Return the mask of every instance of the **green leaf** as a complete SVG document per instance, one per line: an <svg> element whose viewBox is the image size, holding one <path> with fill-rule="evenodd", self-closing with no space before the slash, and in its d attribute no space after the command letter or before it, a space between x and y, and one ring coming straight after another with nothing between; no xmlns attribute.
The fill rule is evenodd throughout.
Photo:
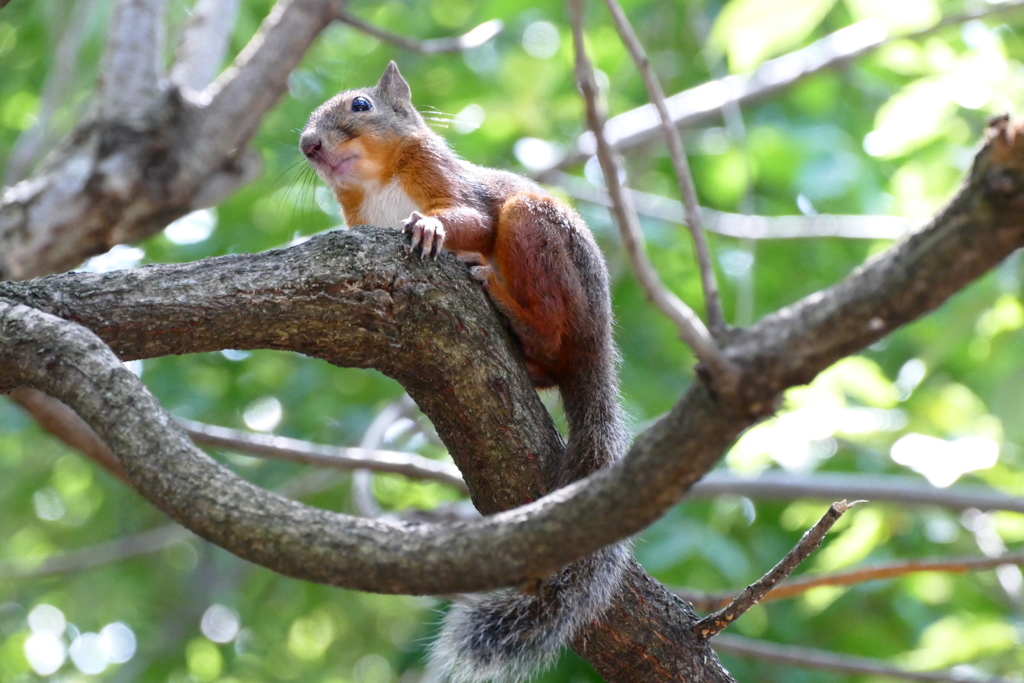
<svg viewBox="0 0 1024 683"><path fill-rule="evenodd" d="M854 18L858 20L879 20L885 23L888 28L898 33L904 33L930 26L937 22L942 16L935 0L901 0L897 3L890 0L846 0L846 4Z"/></svg>
<svg viewBox="0 0 1024 683"><path fill-rule="evenodd" d="M741 72L751 70L766 59L791 49L801 44L821 22L835 4L835 0L736 0L727 5L716 19L711 35L711 44L726 53L732 70Z"/></svg>

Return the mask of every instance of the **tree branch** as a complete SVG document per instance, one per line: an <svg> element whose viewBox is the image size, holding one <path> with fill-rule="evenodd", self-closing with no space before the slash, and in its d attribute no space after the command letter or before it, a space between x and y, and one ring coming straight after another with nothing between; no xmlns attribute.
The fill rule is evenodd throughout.
<svg viewBox="0 0 1024 683"><path fill-rule="evenodd" d="M692 174L678 129L674 125L665 103L665 92L651 67L645 51L628 18L617 0L605 0L620 36L634 60L647 88L650 99L658 114L661 127L679 184L687 214L687 223L693 239L705 297L709 326L716 336L724 331L726 325L720 295L706 238L703 219Z"/></svg>
<svg viewBox="0 0 1024 683"><path fill-rule="evenodd" d="M204 89L212 82L220 71L230 42L232 30L236 22L239 0L198 0L193 9L188 23L184 29L175 54L175 61L170 74L170 81L181 88L197 91Z"/></svg>
<svg viewBox="0 0 1024 683"><path fill-rule="evenodd" d="M691 308L665 286L646 254L644 235L630 194L624 191L620 178L619 166L604 137L605 117L598 101L599 96L593 68L585 49L583 27L583 0L569 0L576 54L576 77L586 104L588 125L596 141L596 150L616 220L634 271L646 295L676 326L682 338L708 368L718 390L731 394L736 380L736 371L722 355L709 330Z"/></svg>
<svg viewBox="0 0 1024 683"><path fill-rule="evenodd" d="M496 19L487 21L477 26L461 36L423 40L413 40L401 35L392 33L378 27L346 11L342 11L337 16L338 20L394 46L422 55L430 55L442 53L460 52L484 45L498 35L503 29L503 22Z"/></svg>
<svg viewBox="0 0 1024 683"><path fill-rule="evenodd" d="M753 478L715 471L710 473L693 487L688 498L704 498L727 494L742 495L757 500L791 500L812 498L825 500L870 498L874 502L890 502L902 505L932 505L958 510L976 508L982 510L1003 510L1024 513L1024 498L981 486L959 485L941 489L928 485L919 478L907 476L877 476L828 472L817 472L812 475L803 476L777 472L766 472Z"/></svg>
<svg viewBox="0 0 1024 683"><path fill-rule="evenodd" d="M852 239L883 239L894 240L905 236L912 226L908 219L895 216L838 215L834 214L775 216L748 215L719 211L706 207L701 207L707 230L725 236L752 240L775 239L795 239L833 237ZM625 192L630 194L638 214L672 223L687 223L686 213L681 202L670 198L626 188ZM613 206L606 190L597 187L582 178L564 173L557 173L551 177L550 183L564 190L568 195L577 200L609 208Z"/></svg>
<svg viewBox="0 0 1024 683"><path fill-rule="evenodd" d="M484 345L491 347L487 359L510 358L507 345L495 348L496 330L486 339L477 332L495 324L488 308L470 314L463 299L483 300L451 257L436 264L417 264L404 257L399 238L394 234L352 232L323 236L287 250L102 275L73 274L27 283L0 284L0 295L51 309L97 328L126 358L228 348L288 348L343 365L376 367L402 381L442 434L463 472L490 471L480 454L523 452L524 443L510 439L498 449L457 440L471 422L494 440L512 424L542 425L554 431L519 366L475 364L467 360ZM641 436L623 463L548 496L542 501L500 519L521 528L515 531L495 523L495 535L464 533L459 539L475 539L471 555L502 537L504 552L482 553L481 568L510 552L517 554L493 574L482 570L476 578L482 585L523 580L553 569L646 526L674 504L716 461L741 431L772 409L783 388L810 380L815 372L939 304L1023 243L1024 140L1006 120L997 121L964 189L932 224L828 291L735 334L726 351L745 371L741 401L724 405L698 384L662 419ZM481 406L479 391L468 403L465 383L511 400L510 405L537 405L536 420L502 419L496 425L474 412L473 419L451 419L458 406ZM481 479L467 481L475 501L487 512L523 501L523 482L497 476L493 481L505 502L481 494ZM554 531L574 530L534 563L522 559L538 553L537 538ZM559 448L552 443L527 453L545 453L544 462ZM438 591L470 590L454 581ZM422 311L424 291L430 291L429 311ZM509 378L518 377L521 383L510 395ZM395 354L394 348L416 349L416 354ZM273 504L282 515L299 511Z"/></svg>
<svg viewBox="0 0 1024 683"><path fill-rule="evenodd" d="M900 578L909 574L923 572L941 572L964 573L992 569L1005 565L1024 565L1024 551L991 557L952 557L932 559L911 560L858 568L847 571L817 576L803 576L783 582L764 596L761 603L793 598L815 588L825 586L850 586L872 581ZM682 589L678 589L675 593L701 610L716 610L728 604L732 598L733 593L720 593L712 594Z"/></svg>
<svg viewBox="0 0 1024 683"><path fill-rule="evenodd" d="M835 69L898 40L920 39L943 29L970 21L1015 12L1024 8L1024 2L1017 0L977 11L948 17L932 27L905 35L890 36L881 22L869 19L839 30L799 50L767 61L749 75L733 75L707 82L668 97L665 101L674 124L679 128L690 128L716 121L727 108L735 106L745 107L773 96L820 72ZM613 149L620 152L655 140L661 134L659 120L651 103L615 116L608 120L604 133ZM538 179L546 179L550 173L576 165L593 155L593 145L589 133L580 136L573 150L549 167L536 170L532 175Z"/></svg>
<svg viewBox="0 0 1024 683"><path fill-rule="evenodd" d="M200 168L212 166L248 143L266 114L286 90L289 76L317 36L345 8L346 0L279 0L256 34L230 67L196 98L201 109L196 116L196 137L204 143L193 148L193 162Z"/></svg>
<svg viewBox="0 0 1024 683"><path fill-rule="evenodd" d="M723 635L715 639L715 646L719 651L762 660L788 664L799 667L821 669L833 672L858 673L870 675L894 677L908 680L938 683L1015 683L1015 679L997 676L982 677L951 672L916 672L885 664L871 658L836 654L813 649L764 642L736 636Z"/></svg>
<svg viewBox="0 0 1024 683"><path fill-rule="evenodd" d="M163 49L165 38L165 0L118 0L110 26L98 97L98 114L101 119L129 121L141 120L157 102L163 73L162 66Z"/></svg>
<svg viewBox="0 0 1024 683"><path fill-rule="evenodd" d="M360 447L335 447L279 436L252 433L178 418L179 422L197 445L230 450L248 455L345 470L368 470L376 472L399 474L412 479L431 480L447 484L463 491L468 490L457 468L413 453Z"/></svg>

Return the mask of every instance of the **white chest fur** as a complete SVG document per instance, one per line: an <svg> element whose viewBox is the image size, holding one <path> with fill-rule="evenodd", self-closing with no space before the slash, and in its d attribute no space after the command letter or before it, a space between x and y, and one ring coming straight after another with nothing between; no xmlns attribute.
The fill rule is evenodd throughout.
<svg viewBox="0 0 1024 683"><path fill-rule="evenodd" d="M385 185L375 184L365 189L362 211L363 217L369 224L386 227L401 228L403 223L413 211L419 210L419 206L408 196L396 179Z"/></svg>

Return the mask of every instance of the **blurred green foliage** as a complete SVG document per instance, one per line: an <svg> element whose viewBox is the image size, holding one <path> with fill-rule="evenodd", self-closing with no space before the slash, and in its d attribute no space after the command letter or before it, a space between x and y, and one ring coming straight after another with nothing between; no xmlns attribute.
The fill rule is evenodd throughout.
<svg viewBox="0 0 1024 683"><path fill-rule="evenodd" d="M107 473L46 434L9 401L0 402L0 535L0 681L99 681L384 683L418 670L441 603L430 599L357 594L282 578L195 540L181 540L157 552L43 577L16 578L52 558L158 527L168 521ZM702 202L718 210L767 214L897 214L921 223L955 191L990 115L1013 110L1021 102L1024 13L963 23L918 40L899 40L844 67L816 75L743 112L742 130L715 125L684 132ZM341 224L336 209L295 148L309 111L340 89L374 83L389 60L398 60L420 107L433 116L458 153L475 162L523 171L515 143L532 137L566 149L583 130L583 107L573 82L571 38L562 2L354 0L350 9L368 21L410 38L446 37L498 17L506 28L493 42L463 54L421 57L339 24L325 31L290 79L290 92L267 119L255 143L267 163L262 177L211 212L196 215L138 246L118 249L90 266L109 268L266 250ZM1024 383L1024 311L1017 255L937 311L792 392L779 415L745 435L721 466L743 474L773 469L957 477L1024 495L1024 423L1020 388ZM962 665L964 671L1005 675L1024 670L1020 572L922 575L840 589L818 589L796 599L756 607L734 627L742 635L878 658L916 668ZM333 444L357 445L375 414L403 393L398 385L376 373L334 368L295 354L226 352L146 361L136 367L162 403L179 416ZM895 31L912 31L976 5L952 0L756 0L665 2L629 0L624 4L669 94L739 71L868 18ZM0 13L0 169L6 168L27 136L43 121L48 150L79 122L95 89L111 1L40 3L16 0ZM636 540L637 557L665 583L709 591L745 586L773 565L826 509L824 501L764 502L724 495L716 500L684 502ZM848 513L806 569L828 572L870 562L982 552L1024 544L1024 520L1019 514L961 515L933 508L875 504ZM832 284L890 242L831 238L757 241L711 236L729 319L742 325ZM638 431L674 403L692 379L693 357L639 291L605 209L579 206L598 235L613 274L625 403ZM606 80L612 114L642 105L647 95L603 8L591 3L588 47ZM698 308L701 296L689 239L681 226L647 220L649 253L670 287ZM661 143L628 152L631 181L638 189L675 196L677 186ZM432 507L455 497L447 488L379 476L374 489L385 508ZM738 680L771 682L880 681L725 657ZM310 468L229 455L226 462L261 486L280 487L308 474ZM350 476L313 474L322 485L304 501L337 510L352 510ZM243 2L231 50L241 50L273 3L268 0ZM543 681L597 681L587 664L570 653ZM386 445L443 457L440 448L415 434ZM168 60L189 4L171 1ZM90 669L89 642L101 644L109 663ZM61 43L81 41L71 63L56 61ZM74 642L69 660L53 662L52 653ZM126 624L135 640L126 659L124 630L110 625ZM942 443L941 453L920 452L919 443ZM995 465L980 456L996 449Z"/></svg>

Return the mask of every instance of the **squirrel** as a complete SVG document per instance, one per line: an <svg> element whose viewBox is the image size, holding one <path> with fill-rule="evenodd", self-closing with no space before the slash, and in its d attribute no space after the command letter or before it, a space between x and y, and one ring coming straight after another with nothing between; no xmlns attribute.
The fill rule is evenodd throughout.
<svg viewBox="0 0 1024 683"><path fill-rule="evenodd" d="M411 89L392 60L375 87L343 91L313 111L301 136L300 149L323 181L335 192L348 225L369 224L403 229L420 258L434 258L446 248L461 258L508 322L521 347L530 377L536 388L558 387L569 427L567 449L547 483L555 490L619 459L629 444L623 411L618 401L617 351L613 341L609 278L604 259L586 223L572 208L530 180L510 172L476 166L458 157L439 134L430 129L412 103ZM603 549L543 580L535 591L506 590L470 598L449 610L431 653L429 670L435 679L463 683L520 681L553 662L562 645L572 640L584 626L599 618L618 588L630 554L623 543Z"/></svg>

